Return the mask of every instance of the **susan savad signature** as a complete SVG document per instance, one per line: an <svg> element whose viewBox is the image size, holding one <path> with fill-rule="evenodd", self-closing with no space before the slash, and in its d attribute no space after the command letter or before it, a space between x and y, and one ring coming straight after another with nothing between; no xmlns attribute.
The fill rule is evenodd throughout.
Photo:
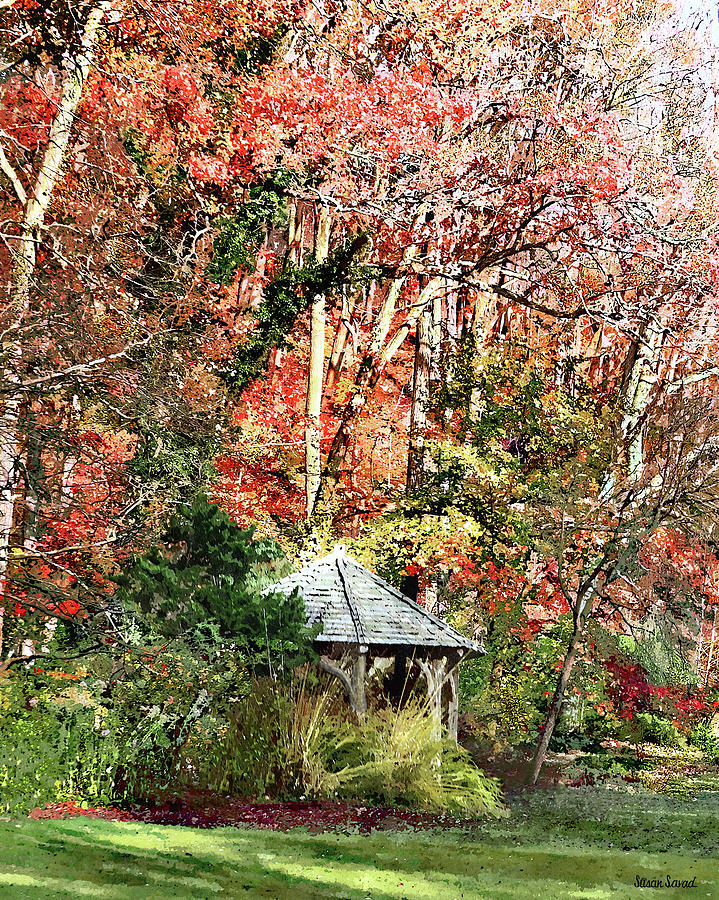
<svg viewBox="0 0 719 900"><path fill-rule="evenodd" d="M646 878L636 875L634 886L644 888L692 888L696 887L696 877L689 880L676 879L668 875L654 878Z"/></svg>

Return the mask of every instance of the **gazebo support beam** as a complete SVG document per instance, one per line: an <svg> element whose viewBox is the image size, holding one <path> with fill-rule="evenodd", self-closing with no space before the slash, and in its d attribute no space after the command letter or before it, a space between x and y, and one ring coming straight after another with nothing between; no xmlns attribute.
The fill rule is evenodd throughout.
<svg viewBox="0 0 719 900"><path fill-rule="evenodd" d="M365 714L367 710L366 689L365 685L366 677L366 665L367 655L366 648L360 648L358 655L354 661L351 672L352 690L352 695L350 699L350 704L355 712L360 716Z"/></svg>
<svg viewBox="0 0 719 900"><path fill-rule="evenodd" d="M342 684L346 694L349 705L358 716L365 715L367 708L366 691L365 687L366 673L367 647L360 646L354 659L349 673L327 656L320 656L319 665L323 670L337 678Z"/></svg>
<svg viewBox="0 0 719 900"><path fill-rule="evenodd" d="M433 719L433 738L437 740L441 739L442 719L442 690L446 675L446 656L428 661L417 659L418 663L426 679L428 699L431 715Z"/></svg>
<svg viewBox="0 0 719 900"><path fill-rule="evenodd" d="M458 736L458 690L459 686L458 681L459 672L457 664L450 673L448 680L450 692L448 708L448 731L450 735L456 743Z"/></svg>
<svg viewBox="0 0 719 900"><path fill-rule="evenodd" d="M349 700L352 691L352 687L350 678L342 668L334 663L327 656L320 656L319 665L322 670L335 677L341 682Z"/></svg>

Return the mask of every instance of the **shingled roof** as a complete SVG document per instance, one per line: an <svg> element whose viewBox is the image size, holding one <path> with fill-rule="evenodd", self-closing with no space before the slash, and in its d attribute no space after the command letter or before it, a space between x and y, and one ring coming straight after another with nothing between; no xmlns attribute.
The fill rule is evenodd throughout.
<svg viewBox="0 0 719 900"><path fill-rule="evenodd" d="M347 555L343 547L337 547L330 555L317 560L272 586L271 590L288 593L297 587L305 600L309 626L320 622L323 628L315 640L319 642L357 644L370 647L374 645L405 646L483 652L483 648L422 607Z"/></svg>

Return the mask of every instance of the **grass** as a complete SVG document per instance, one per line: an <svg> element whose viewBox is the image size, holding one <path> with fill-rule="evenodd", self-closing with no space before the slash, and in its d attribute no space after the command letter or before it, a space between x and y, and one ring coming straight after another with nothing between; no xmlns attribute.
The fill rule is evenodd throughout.
<svg viewBox="0 0 719 900"><path fill-rule="evenodd" d="M83 819L0 821L0 897L5 900L20 898L106 898L110 900L223 897L370 900L445 900L482 897L488 900L551 900L658 897L664 898L719 897L719 801L714 796L694 801L612 791L559 789L514 801L509 819L489 822L474 830L437 833L309 834L300 830L287 833L231 828L204 830ZM681 880L696 878L695 889L634 887L636 877L665 879L667 875Z"/></svg>

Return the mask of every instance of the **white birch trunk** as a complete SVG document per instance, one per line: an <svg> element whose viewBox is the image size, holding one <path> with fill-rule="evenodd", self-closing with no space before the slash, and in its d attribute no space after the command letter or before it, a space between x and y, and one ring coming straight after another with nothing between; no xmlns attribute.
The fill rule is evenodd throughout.
<svg viewBox="0 0 719 900"><path fill-rule="evenodd" d="M339 427L335 435L327 457L323 493L325 497L331 496L339 481L341 468L348 454L354 425L366 403L369 395L386 367L411 331L415 328L423 311L433 300L443 283L443 278L435 277L421 291L416 301L410 306L405 319L388 342L377 356L367 354L364 358L359 370L353 395L344 408Z"/></svg>
<svg viewBox="0 0 719 900"><path fill-rule="evenodd" d="M413 380L413 384L406 486L408 493L417 490L421 487L425 465L425 441L427 422L427 410L432 352L432 311L428 305L422 312L417 330Z"/></svg>
<svg viewBox="0 0 719 900"><path fill-rule="evenodd" d="M77 56L67 64L57 111L50 127L49 137L33 187L27 200L13 259L10 292L11 325L8 330L10 341L4 356L3 386L5 395L0 432L0 597L5 595L11 531L14 517L19 479L18 455L20 451L20 369L23 356L22 327L28 312L32 283L36 265L36 251L52 195L64 169L70 139L77 111L103 21L112 5L112 0L101 0L89 13ZM0 652L3 634L0 629ZM2 609L0 609L0 628L2 624Z"/></svg>
<svg viewBox="0 0 719 900"><path fill-rule="evenodd" d="M626 443L626 477L629 485L637 485L641 480L644 468L644 448L645 428L644 417L649 404L653 383L662 343L662 329L653 322L647 329L631 370L625 394L625 412L622 422L622 433Z"/></svg>
<svg viewBox="0 0 719 900"><path fill-rule="evenodd" d="M306 514L308 520L313 516L321 482L321 411L323 387L325 348L326 298L321 293L314 297L311 307L310 332L310 351L306 408L307 419L305 456L306 470ZM331 220L327 207L320 208L316 245L316 258L318 262L324 262L328 259L331 225Z"/></svg>
<svg viewBox="0 0 719 900"><path fill-rule="evenodd" d="M708 686L711 673L711 669L713 661L715 640L717 617L717 607L714 606L712 626L705 674L704 681L704 688Z"/></svg>
<svg viewBox="0 0 719 900"><path fill-rule="evenodd" d="M714 610L714 617L712 621L712 631L711 636L709 639L709 652L707 655L707 666L706 671L704 674L704 687L708 687L711 674L712 664L714 661L714 642L716 634L717 609L715 605Z"/></svg>

